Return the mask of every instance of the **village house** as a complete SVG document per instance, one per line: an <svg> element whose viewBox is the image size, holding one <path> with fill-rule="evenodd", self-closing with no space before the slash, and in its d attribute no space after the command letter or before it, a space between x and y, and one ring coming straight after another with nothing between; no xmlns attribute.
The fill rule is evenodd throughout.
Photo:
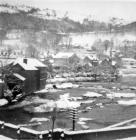
<svg viewBox="0 0 136 140"><path fill-rule="evenodd" d="M81 59L80 60L79 67L83 67L80 69L84 69L84 68L89 71L90 69L91 67L92 69L92 64L90 59L88 58L90 57L85 56L87 57L85 57Z"/></svg>
<svg viewBox="0 0 136 140"><path fill-rule="evenodd" d="M67 65L68 61L68 60L73 54L74 53L60 52L58 53L57 54L52 56L54 60L54 64L57 65Z"/></svg>
<svg viewBox="0 0 136 140"><path fill-rule="evenodd" d="M14 76L22 81L24 85L24 91L27 93L33 92L45 88L46 81L47 77L47 66L38 60L34 58L19 58L17 59L10 64L11 69ZM11 84L10 84L11 86L13 85Z"/></svg>
<svg viewBox="0 0 136 140"><path fill-rule="evenodd" d="M69 58L68 62L69 60L69 64L72 64L70 65L75 64L73 65L80 63L80 59L75 53Z"/></svg>
<svg viewBox="0 0 136 140"><path fill-rule="evenodd" d="M21 30L15 29L14 30L10 30L7 34L6 37L9 39L17 39L21 38L22 34L23 34Z"/></svg>
<svg viewBox="0 0 136 140"><path fill-rule="evenodd" d="M132 58L122 58L122 62L123 66L128 67L136 67L136 60Z"/></svg>
<svg viewBox="0 0 136 140"><path fill-rule="evenodd" d="M106 59L102 61L101 62L99 65L99 67L102 73L105 74L114 74L116 70L116 61L111 61L110 59Z"/></svg>
<svg viewBox="0 0 136 140"><path fill-rule="evenodd" d="M57 54L52 56L54 61L53 65L55 68L59 67L57 68L64 67L66 66L66 67L71 63L78 62L79 61L79 57L74 53L70 52L60 52Z"/></svg>
<svg viewBox="0 0 136 140"><path fill-rule="evenodd" d="M99 64L99 60L96 55L92 54L86 54L82 55L82 56L78 54L79 58L83 59L82 60L82 63L87 64L89 64L91 66L97 66Z"/></svg>

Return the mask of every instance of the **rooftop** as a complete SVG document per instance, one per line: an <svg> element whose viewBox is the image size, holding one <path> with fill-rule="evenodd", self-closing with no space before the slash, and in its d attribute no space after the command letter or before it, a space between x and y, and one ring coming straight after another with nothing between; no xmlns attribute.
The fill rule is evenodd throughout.
<svg viewBox="0 0 136 140"><path fill-rule="evenodd" d="M19 64L19 65L26 70L38 70L37 67L47 67L47 66L43 64L43 63L38 60L34 58L20 58L16 59L13 63L13 65L15 65Z"/></svg>
<svg viewBox="0 0 136 140"><path fill-rule="evenodd" d="M60 52L55 55L53 55L53 58L67 58L71 57L74 53L70 52Z"/></svg>
<svg viewBox="0 0 136 140"><path fill-rule="evenodd" d="M136 60L132 58L122 58L123 61L135 61L136 63Z"/></svg>
<svg viewBox="0 0 136 140"><path fill-rule="evenodd" d="M17 73L12 74L19 79L23 81L25 81L26 78L25 78L19 74Z"/></svg>

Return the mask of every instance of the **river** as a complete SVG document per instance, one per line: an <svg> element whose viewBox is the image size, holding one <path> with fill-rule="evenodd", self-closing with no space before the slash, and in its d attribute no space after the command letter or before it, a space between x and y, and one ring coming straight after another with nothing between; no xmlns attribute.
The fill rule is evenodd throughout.
<svg viewBox="0 0 136 140"><path fill-rule="evenodd" d="M67 37L69 36L70 39L71 37L71 44L75 46L82 46L88 49L90 49L94 42L97 40L101 39L102 41L106 40L110 40L113 39L115 47L116 46L118 46L122 41L127 40L132 41L136 41L136 35L132 33L117 33L101 32L96 33L94 32L89 32L85 33L72 33L65 37L64 37L62 41L64 44L68 42Z"/></svg>

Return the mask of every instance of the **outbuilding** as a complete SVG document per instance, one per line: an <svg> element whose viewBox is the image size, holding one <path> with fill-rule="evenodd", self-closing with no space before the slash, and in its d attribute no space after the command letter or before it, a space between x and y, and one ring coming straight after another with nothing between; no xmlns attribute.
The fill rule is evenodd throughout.
<svg viewBox="0 0 136 140"><path fill-rule="evenodd" d="M38 60L34 58L19 58L17 59L10 65L12 70L12 73L14 73L14 77L15 76L20 79L23 79L24 85L24 91L27 93L34 92L34 91L43 89L45 86L47 78L47 66Z"/></svg>

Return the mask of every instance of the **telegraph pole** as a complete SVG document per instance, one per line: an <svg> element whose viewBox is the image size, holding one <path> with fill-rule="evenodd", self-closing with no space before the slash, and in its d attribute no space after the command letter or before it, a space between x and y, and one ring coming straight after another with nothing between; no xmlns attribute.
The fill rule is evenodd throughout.
<svg viewBox="0 0 136 140"><path fill-rule="evenodd" d="M76 120L78 117L77 118L78 114L78 113L76 108L72 108L74 109L70 110L70 117L72 120L72 131L75 131L75 126Z"/></svg>
<svg viewBox="0 0 136 140"><path fill-rule="evenodd" d="M53 134L55 122L56 118L56 113L57 109L56 106L53 110L52 115L52 129L51 133L52 139L53 140L54 138Z"/></svg>

